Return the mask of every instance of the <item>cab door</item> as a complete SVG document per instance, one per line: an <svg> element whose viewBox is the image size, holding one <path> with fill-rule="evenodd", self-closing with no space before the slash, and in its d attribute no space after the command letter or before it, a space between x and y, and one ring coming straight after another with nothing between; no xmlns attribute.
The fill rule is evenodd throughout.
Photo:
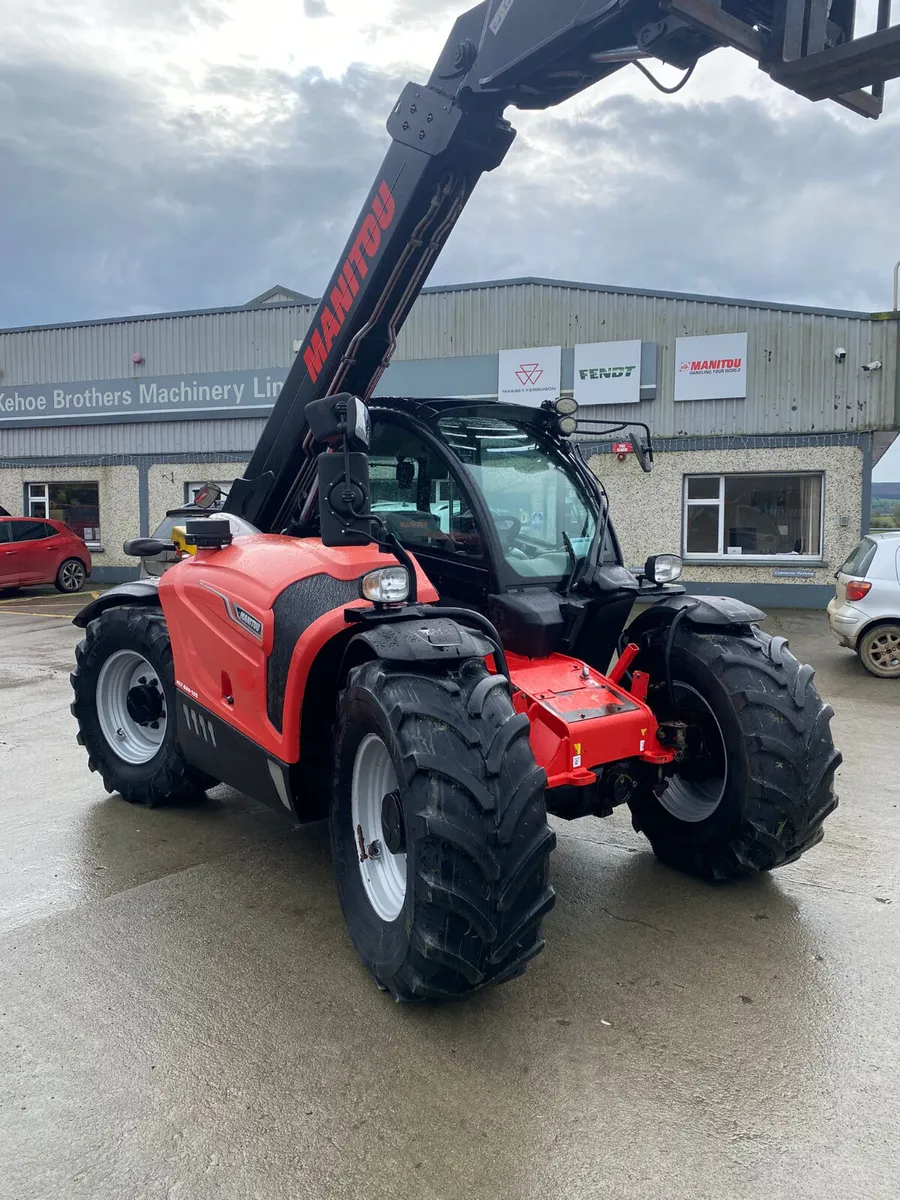
<svg viewBox="0 0 900 1200"><path fill-rule="evenodd" d="M0 588L17 586L19 582L17 563L17 552L11 538L11 522L5 521L0 521Z"/></svg>
<svg viewBox="0 0 900 1200"><path fill-rule="evenodd" d="M438 439L416 426L407 417L380 410L374 422L369 454L372 511L415 557L445 604L483 609L495 584L491 569L490 550L465 487L448 460L448 455Z"/></svg>

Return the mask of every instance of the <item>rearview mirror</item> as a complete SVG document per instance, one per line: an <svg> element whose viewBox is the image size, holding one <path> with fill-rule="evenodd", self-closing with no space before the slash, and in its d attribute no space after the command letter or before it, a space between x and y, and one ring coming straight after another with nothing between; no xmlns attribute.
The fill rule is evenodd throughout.
<svg viewBox="0 0 900 1200"><path fill-rule="evenodd" d="M202 489L195 498L194 503L200 508L205 510L213 507L218 503L222 496L222 490L214 483L206 483Z"/></svg>
<svg viewBox="0 0 900 1200"><path fill-rule="evenodd" d="M174 543L152 538L139 538L127 541L123 545L123 551L127 556L143 558L155 556L167 552L172 552L175 548Z"/></svg>
<svg viewBox="0 0 900 1200"><path fill-rule="evenodd" d="M652 453L646 449L637 437L632 437L632 449L643 471L649 474L652 470Z"/></svg>

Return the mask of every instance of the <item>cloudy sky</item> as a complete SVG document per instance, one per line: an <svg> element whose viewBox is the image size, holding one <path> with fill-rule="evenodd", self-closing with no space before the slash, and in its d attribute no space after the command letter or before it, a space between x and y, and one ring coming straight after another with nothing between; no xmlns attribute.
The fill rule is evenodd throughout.
<svg viewBox="0 0 900 1200"><path fill-rule="evenodd" d="M0 0L0 327L152 311L241 303L277 282L316 295L322 290L387 146L385 117L406 79L426 79L463 0L124 0ZM900 254L896 215L900 186L900 90L888 85L889 116L875 123L783 93L735 51L719 51L701 63L688 87L672 99L660 95L632 68L549 114L511 114L521 134L503 169L484 179L433 274L432 284L532 275L870 309L889 307L892 263ZM660 66L659 77L674 83L678 73Z"/></svg>

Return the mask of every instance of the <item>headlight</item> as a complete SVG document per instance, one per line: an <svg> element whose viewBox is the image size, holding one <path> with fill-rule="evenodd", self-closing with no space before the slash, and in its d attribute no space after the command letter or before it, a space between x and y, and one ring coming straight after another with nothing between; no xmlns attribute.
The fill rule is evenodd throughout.
<svg viewBox="0 0 900 1200"><path fill-rule="evenodd" d="M664 584L676 582L683 574L683 562L679 556L668 554L663 554L649 557L645 566L645 575L653 584Z"/></svg>
<svg viewBox="0 0 900 1200"><path fill-rule="evenodd" d="M362 597L374 603L395 604L403 603L408 598L410 580L406 568L399 566L390 566L373 571L362 577L361 590Z"/></svg>
<svg viewBox="0 0 900 1200"><path fill-rule="evenodd" d="M556 413L561 416L569 416L574 415L577 411L578 405L575 399L570 397L561 397L553 403L553 408Z"/></svg>
<svg viewBox="0 0 900 1200"><path fill-rule="evenodd" d="M565 436L569 436L577 432L578 424L577 418L573 416L560 417L558 424L559 433Z"/></svg>

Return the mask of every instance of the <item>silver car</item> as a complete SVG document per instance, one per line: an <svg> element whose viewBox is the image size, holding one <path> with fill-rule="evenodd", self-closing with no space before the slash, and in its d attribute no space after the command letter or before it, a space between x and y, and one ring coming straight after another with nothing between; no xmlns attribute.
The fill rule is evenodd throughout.
<svg viewBox="0 0 900 1200"><path fill-rule="evenodd" d="M872 674L882 678L900 678L900 530L870 533L862 540L836 574L836 595L828 604L828 617L830 628L841 644L855 650L864 667Z"/></svg>

